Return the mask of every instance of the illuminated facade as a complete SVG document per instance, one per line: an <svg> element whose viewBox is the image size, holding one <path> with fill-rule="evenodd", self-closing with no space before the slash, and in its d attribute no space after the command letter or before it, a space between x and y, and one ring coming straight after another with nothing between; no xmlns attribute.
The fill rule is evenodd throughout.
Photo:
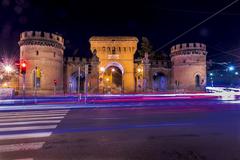
<svg viewBox="0 0 240 160"><path fill-rule="evenodd" d="M20 48L20 61L25 61L27 65L26 78L25 89L26 87L26 94L33 94L37 92L39 94L52 94L54 89L58 93L63 93L63 66L64 44L64 40L61 36L44 32L29 31L21 33L20 38L19 44ZM23 78L24 77L20 76L19 81L19 87L23 86ZM54 86L54 80L57 80L57 84L58 85ZM38 71L40 71L40 76Z"/></svg>
<svg viewBox="0 0 240 160"><path fill-rule="evenodd" d="M170 59L150 59L147 52L144 57L140 59L135 59L134 56L137 50L138 40L136 37L91 37L89 41L90 43L90 49L92 53L92 57L88 59L77 57L67 57L63 60L64 48L64 41L62 37L57 35L43 32L23 32L19 43L20 47L20 59L26 61L28 65L28 71L26 75L27 83L26 88L29 93L33 93L37 90L39 94L50 94L56 91L59 93L76 93L84 91L84 86L88 87L88 93L130 93L153 92L163 92L172 90L177 91L188 91L203 90L206 83L206 45L198 43L181 44L171 47ZM40 83L36 88L34 79L36 67L41 70L41 76ZM89 65L89 70L86 70L86 65ZM53 84L55 79L58 85ZM22 85L22 81L20 77L20 85ZM87 86L83 84L87 82Z"/></svg>

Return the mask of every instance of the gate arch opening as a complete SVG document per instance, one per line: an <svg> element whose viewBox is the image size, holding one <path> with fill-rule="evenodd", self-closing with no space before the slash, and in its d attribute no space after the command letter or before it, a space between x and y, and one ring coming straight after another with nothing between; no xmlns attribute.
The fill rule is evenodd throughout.
<svg viewBox="0 0 240 160"><path fill-rule="evenodd" d="M158 72L154 74L153 77L153 91L166 91L168 89L168 85L167 76L164 74L160 72Z"/></svg>
<svg viewBox="0 0 240 160"><path fill-rule="evenodd" d="M103 91L105 93L118 94L123 92L123 70L121 70L121 68L115 66L111 66L109 65L105 70L103 77L103 82L104 86Z"/></svg>
<svg viewBox="0 0 240 160"><path fill-rule="evenodd" d="M84 92L84 88L85 76L83 72L80 73L80 77L79 76L77 71L73 73L70 78L69 85L69 89L68 87L69 93L77 93L78 91L78 86L80 90L80 93L83 93ZM79 77L80 78L80 82L79 79Z"/></svg>

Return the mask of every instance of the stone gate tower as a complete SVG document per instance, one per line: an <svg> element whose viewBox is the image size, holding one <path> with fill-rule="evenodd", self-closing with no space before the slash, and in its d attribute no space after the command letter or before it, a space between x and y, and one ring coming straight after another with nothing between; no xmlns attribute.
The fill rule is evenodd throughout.
<svg viewBox="0 0 240 160"><path fill-rule="evenodd" d="M96 55L99 59L99 90L101 94L104 90L104 86L106 88L108 81L107 83L108 78L104 78L104 75L107 71L108 70L113 67L117 68L120 72L122 78L121 79L122 92L126 93L135 91L135 81L134 60L134 55L137 49L138 38L134 37L120 36L118 37L91 37L89 41L90 41L90 45L92 53L96 52Z"/></svg>
<svg viewBox="0 0 240 160"><path fill-rule="evenodd" d="M197 43L184 43L182 44L178 44L172 47L171 50L172 73L172 87L175 89L183 89L187 91L195 90L199 90L203 89L206 84L206 57L207 53L205 44Z"/></svg>
<svg viewBox="0 0 240 160"><path fill-rule="evenodd" d="M63 93L63 66L64 44L64 40L61 36L54 34L44 32L32 31L28 31L20 34L20 39L19 43L20 49L20 61L25 61L27 65L26 80L26 94L33 94L37 92L37 94L44 94ZM36 73L35 71L37 67L40 72L40 78L38 79L38 83L36 86ZM20 77L19 86L21 87L23 82L21 75ZM57 81L55 86L54 81Z"/></svg>

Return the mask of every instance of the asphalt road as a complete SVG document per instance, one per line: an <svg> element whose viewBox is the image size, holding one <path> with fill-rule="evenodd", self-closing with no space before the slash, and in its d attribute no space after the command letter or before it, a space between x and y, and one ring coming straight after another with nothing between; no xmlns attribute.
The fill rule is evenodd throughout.
<svg viewBox="0 0 240 160"><path fill-rule="evenodd" d="M113 108L98 108L98 106L82 109L71 109L39 110L11 111L0 112L0 160L7 160L13 159L24 160L60 160L64 159L69 160L169 160L240 160L240 101L191 100L173 100L175 101L139 102L131 102L128 107L121 107L121 103Z"/></svg>

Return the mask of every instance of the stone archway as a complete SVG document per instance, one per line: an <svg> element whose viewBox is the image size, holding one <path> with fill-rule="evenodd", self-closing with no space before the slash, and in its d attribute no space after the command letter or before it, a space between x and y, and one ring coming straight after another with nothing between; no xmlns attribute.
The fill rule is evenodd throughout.
<svg viewBox="0 0 240 160"><path fill-rule="evenodd" d="M168 88L168 83L167 76L161 72L156 72L153 76L153 91L166 91Z"/></svg>
<svg viewBox="0 0 240 160"><path fill-rule="evenodd" d="M80 93L83 93L84 92L84 88L85 76L83 72L81 72L80 77L80 82L79 79L78 73L77 71L73 73L72 72L69 83L68 87L69 85L68 91L69 89L69 93L77 93L78 91L78 86L80 90L79 89Z"/></svg>
<svg viewBox="0 0 240 160"><path fill-rule="evenodd" d="M105 93L118 94L123 92L123 73L124 73L122 69L118 67L115 66L117 65L112 66L108 65L110 66L107 66L103 75L103 93Z"/></svg>
<svg viewBox="0 0 240 160"><path fill-rule="evenodd" d="M100 81L99 85L100 93L102 93L104 85L103 80L104 72L110 67L115 67L121 71L122 77L122 86L124 93L134 92L135 90L135 81L134 76L135 78L134 69L134 55L137 49L138 38L134 37L91 37L90 39L91 51L96 54L99 59L99 81Z"/></svg>

